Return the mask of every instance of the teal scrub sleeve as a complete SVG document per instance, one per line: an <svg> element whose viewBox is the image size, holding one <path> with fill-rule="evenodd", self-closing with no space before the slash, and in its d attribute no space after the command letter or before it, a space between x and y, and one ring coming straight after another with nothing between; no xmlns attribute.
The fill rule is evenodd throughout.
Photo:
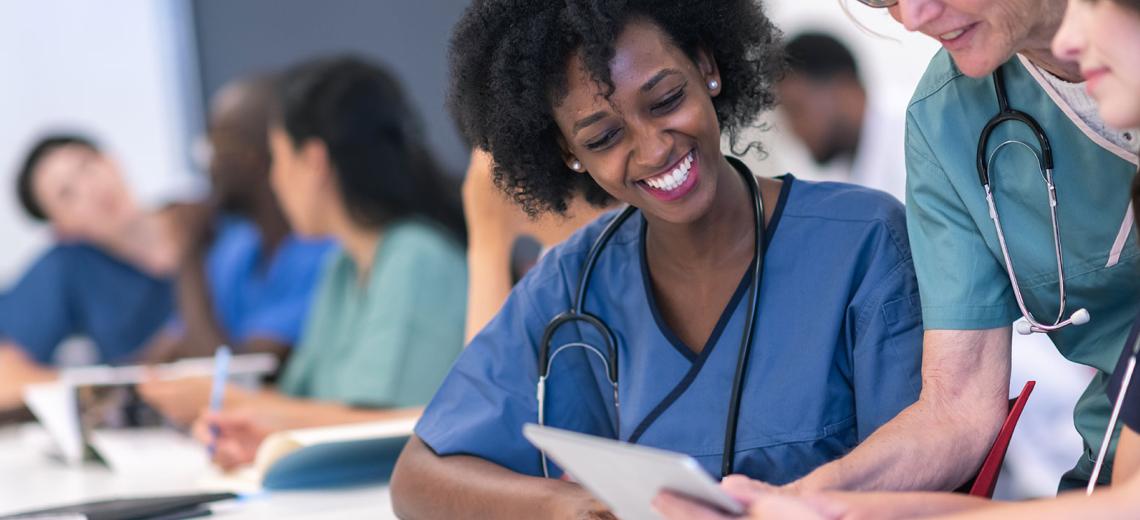
<svg viewBox="0 0 1140 520"><path fill-rule="evenodd" d="M344 371L337 380L340 387L336 393L343 401L358 406L381 407L422 405L429 401L462 346L465 275L465 267L458 254L447 255L445 251L435 251L407 241L400 243L402 251L393 251L380 276L385 277L373 286L386 289L379 303L372 309L366 326L361 329L357 348L352 349L351 357L340 364Z"/></svg>
<svg viewBox="0 0 1140 520"><path fill-rule="evenodd" d="M948 178L948 174L924 137L921 123L908 113L906 129L907 197L906 214L910 245L921 296L924 329L979 330L1009 326L1019 315L1004 267L991 253L976 221L972 219L961 198L962 194ZM974 157L954 161L953 165L960 168L973 168ZM976 182L976 175L971 172L951 172L957 176L966 176Z"/></svg>
<svg viewBox="0 0 1140 520"><path fill-rule="evenodd" d="M854 337L850 353L853 370L853 382L858 440L862 442L881 426L918 399L921 385L922 337L922 316L918 285L906 237L905 218L903 208L899 206L890 211L878 227L872 249L863 253L870 262L863 280L851 300L847 320Z"/></svg>

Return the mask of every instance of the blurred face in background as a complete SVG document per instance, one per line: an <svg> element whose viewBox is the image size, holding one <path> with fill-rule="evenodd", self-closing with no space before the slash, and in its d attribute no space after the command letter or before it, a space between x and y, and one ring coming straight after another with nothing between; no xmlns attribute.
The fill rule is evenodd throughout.
<svg viewBox="0 0 1140 520"><path fill-rule="evenodd" d="M1053 51L1058 58L1078 63L1089 94L1097 101L1101 117L1110 125L1119 129L1140 127L1140 3L1137 8L1126 7L1113 0L1070 0L1064 21L1053 42Z"/></svg>
<svg viewBox="0 0 1140 520"><path fill-rule="evenodd" d="M101 153L83 145L71 144L53 149L40 160L32 174L32 193L55 230L62 238L98 242L106 241L123 230L139 212L116 163Z"/></svg>
<svg viewBox="0 0 1140 520"><path fill-rule="evenodd" d="M779 108L793 133L806 146L816 164L825 164L840 156L854 153L861 127L861 121L848 121L841 104L854 101L852 96L862 96L862 92L854 81L835 78L827 80L814 80L802 74L792 73L778 84Z"/></svg>
<svg viewBox="0 0 1140 520"><path fill-rule="evenodd" d="M272 161L270 172L270 181L277 199L294 231L305 236L329 235L328 216L333 206L339 203L335 195L335 190L330 190L332 178L323 144L311 139L299 147L295 146L290 136L280 125L274 124L269 128L269 138Z"/></svg>
<svg viewBox="0 0 1140 520"><path fill-rule="evenodd" d="M1019 51L1036 46L1046 48L1064 8L1064 0L898 0L897 4L889 7L890 14L908 30L925 34L942 44L950 54L960 70L971 77L982 77L990 74Z"/></svg>

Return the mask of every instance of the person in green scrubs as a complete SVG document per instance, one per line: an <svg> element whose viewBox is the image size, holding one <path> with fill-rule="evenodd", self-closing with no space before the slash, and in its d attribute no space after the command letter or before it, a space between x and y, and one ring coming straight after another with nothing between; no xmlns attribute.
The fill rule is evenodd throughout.
<svg viewBox="0 0 1140 520"><path fill-rule="evenodd" d="M1086 308L1092 321L1048 334L1058 351L1070 360L1095 369L1095 375L1075 408L1075 425L1084 440L1083 454L1059 484L1061 489L1081 487L1089 477L1112 409L1104 390L1140 305L1140 260L1129 202L1129 183L1138 166L1134 131L1111 128L1098 113L1077 64L1054 56L1049 45L1060 26L1067 0L858 0L870 8L884 8L907 29L933 37L945 47L934 56L909 103L906 122L907 224L921 295L924 327L923 386L920 398L846 456L821 467L786 488L789 493L829 490L954 490L976 474L1008 412L1012 323L1022 317L979 177L977 154L983 127L1000 111L993 74L1000 69L1011 108L1025 112L1039 123L1052 147L1060 242L1064 261L1066 311L1060 312L1058 270L1048 193L1039 162L1042 147L1024 123L1002 123L992 134L983 151L1008 248L1027 310L1046 325ZM1106 466L1099 479L1106 484L1113 469Z"/></svg>
<svg viewBox="0 0 1140 520"><path fill-rule="evenodd" d="M278 111L268 130L274 165L270 180L285 212L298 234L332 237L338 244L317 285L315 300L297 349L284 369L276 390L256 392L228 389L224 411L203 415L195 426L197 437L209 443L211 425L219 432L213 460L227 469L251 461L261 440L271 432L284 429L415 416L429 400L463 347L467 274L463 250L464 224L458 201L458 186L450 186L428 155L415 115L396 80L384 69L353 57L333 57L306 62L284 72L278 91Z"/></svg>

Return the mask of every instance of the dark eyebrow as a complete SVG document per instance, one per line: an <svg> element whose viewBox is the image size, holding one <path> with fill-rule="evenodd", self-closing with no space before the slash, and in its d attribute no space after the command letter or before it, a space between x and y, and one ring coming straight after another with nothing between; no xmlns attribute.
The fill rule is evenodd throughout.
<svg viewBox="0 0 1140 520"><path fill-rule="evenodd" d="M572 128L572 134L576 134L581 130L597 122L605 117L606 113L603 111L599 111L575 122Z"/></svg>
<svg viewBox="0 0 1140 520"><path fill-rule="evenodd" d="M661 81L670 75L679 74L681 72L675 69L668 68L660 71L656 74L643 85L640 90L643 92L647 92L651 90Z"/></svg>

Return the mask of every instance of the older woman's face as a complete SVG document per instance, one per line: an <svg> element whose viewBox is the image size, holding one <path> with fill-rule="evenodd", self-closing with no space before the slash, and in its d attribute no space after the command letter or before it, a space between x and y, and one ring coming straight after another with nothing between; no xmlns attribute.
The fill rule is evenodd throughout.
<svg viewBox="0 0 1140 520"><path fill-rule="evenodd" d="M1140 126L1140 39L1140 11L1123 7L1111 0L1070 0L1064 21L1053 42L1053 51L1058 58L1078 63L1086 82L1086 88L1098 103L1100 116L1110 125L1122 129Z"/></svg>
<svg viewBox="0 0 1140 520"><path fill-rule="evenodd" d="M973 77L982 77L990 74L1014 54L1033 44L1033 39L1057 19L1062 8L1057 0L899 0L897 4L889 8L890 14L909 31L920 32L938 41L950 54L961 72ZM1043 42L1044 47L1052 35L1048 33ZM1057 13L1049 12L1055 8Z"/></svg>

